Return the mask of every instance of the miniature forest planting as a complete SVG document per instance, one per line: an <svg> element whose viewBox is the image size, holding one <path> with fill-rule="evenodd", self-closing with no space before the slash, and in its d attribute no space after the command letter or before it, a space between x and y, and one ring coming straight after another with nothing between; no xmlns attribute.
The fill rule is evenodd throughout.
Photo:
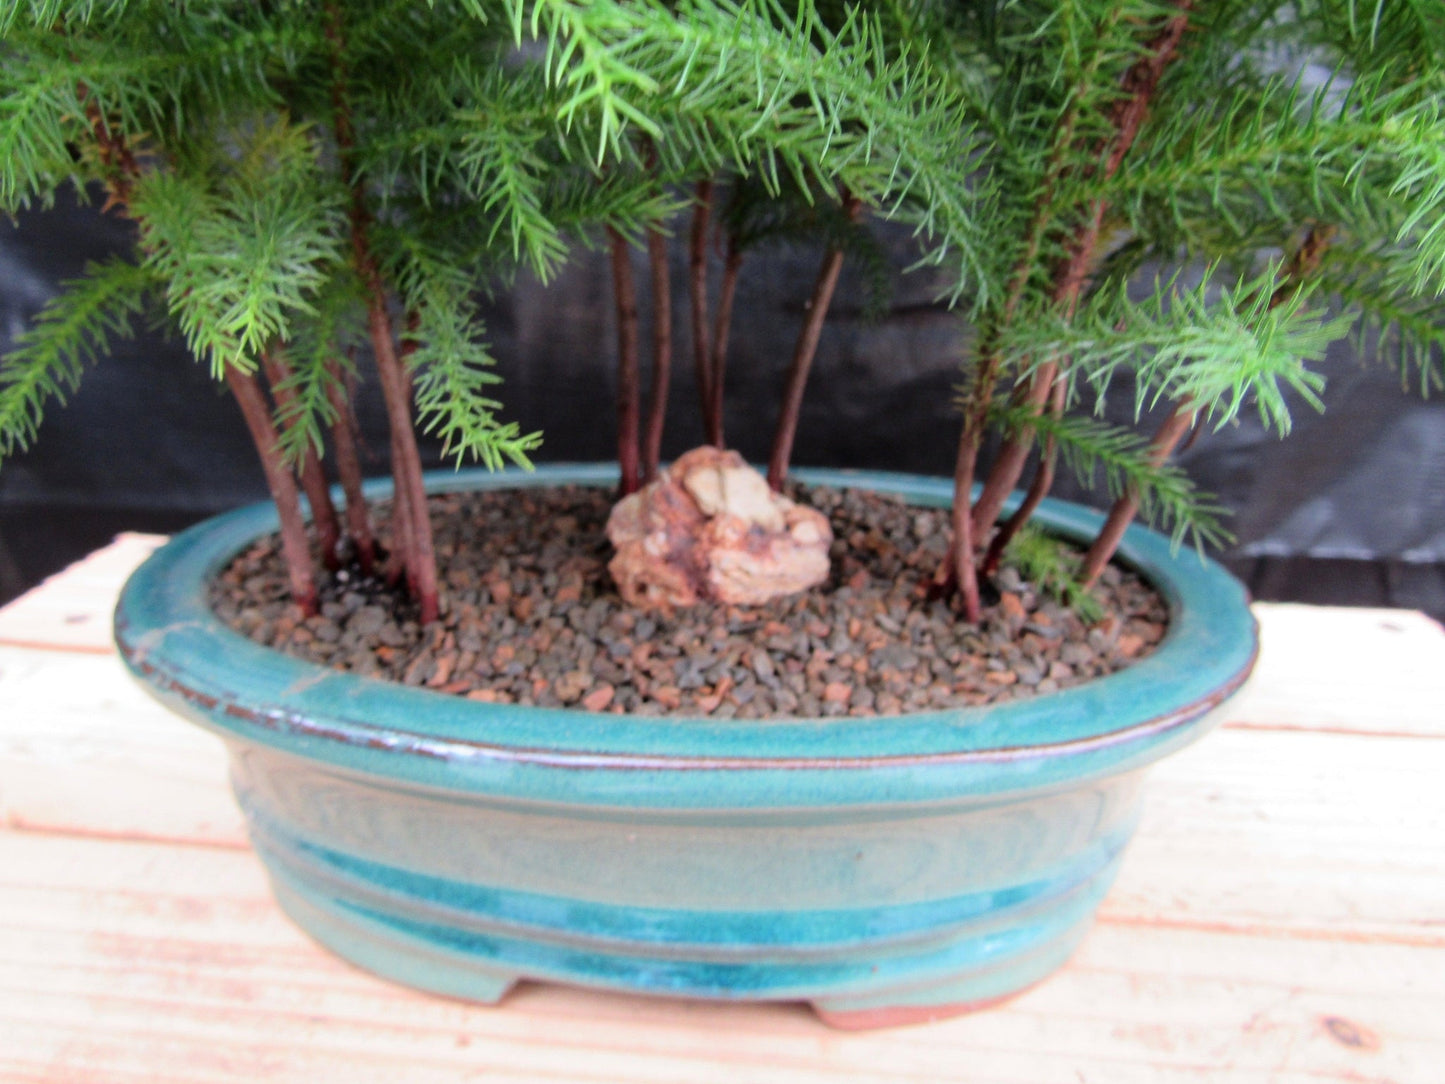
<svg viewBox="0 0 1445 1084"><path fill-rule="evenodd" d="M1252 408L1283 435L1292 405L1316 403L1311 361L1351 334L1426 392L1442 378L1438 295L1445 286L1445 20L1432 2L1103 0L835 5L757 3L369 2L74 5L39 1L0 8L0 202L10 214L73 184L136 224L135 253L92 268L45 308L0 366L0 455L21 452L114 336L149 318L173 327L234 398L257 448L282 523L277 551L296 611L251 622L258 639L334 643L328 624L375 604L344 584L378 580L411 608L392 614L401 678L486 698L488 690L453 673L463 654L501 676L515 664L489 636L517 615L512 571L537 557L478 546L494 569L456 570L459 505L426 499L415 427L437 436L455 461L525 465L541 438L504 419L475 296L523 270L547 279L579 244L606 248L616 315L618 496L613 577L637 614L563 619L570 635L609 628L632 666L642 633L700 601L718 607L724 632L830 653L811 684L769 701L776 712L905 709L906 689L864 677L878 651L916 665L921 638L889 641L887 623L928 622L942 704L982 702L1008 683L1038 689L1124 663L1163 633L1156 602L1139 602L1085 666L1038 651L998 681L957 675L991 652L994 626L1050 646L1067 620L1087 645L1092 609L1136 588L1106 567L1135 515L1203 547L1227 539L1216 508L1170 460L1178 446ZM883 217L914 226L920 263L934 268L971 335L959 390L960 430L948 522L790 488L790 464L809 375L842 270L881 267L869 222ZM776 428L763 484L726 446L728 334L750 251L767 243L810 244L819 259L780 386ZM1114 501L1100 532L1080 555L1030 527L1061 462ZM393 492L382 529L364 501L351 400L358 380L376 381L387 407ZM690 353L708 450L662 468L673 359ZM577 669L542 674L555 700L598 708L681 703L682 679L646 680L671 692L623 705L617 680L557 681ZM809 600L768 600L831 577L831 599L892 576L872 613L825 616ZM1113 428L1089 413L1107 394L1133 396L1143 430ZM686 251L688 326L672 327L670 248ZM653 326L641 329L633 251L646 266ZM596 551L553 567L552 601ZM597 519L595 505L584 509L536 504L565 524ZM689 705L705 711L721 680L707 679ZM332 463L344 505L333 509L327 482ZM981 461L988 433L1002 437L990 463Z"/></svg>
<svg viewBox="0 0 1445 1084"><path fill-rule="evenodd" d="M495 1003L520 979L729 1000L810 1002L829 1023L864 1028L929 1020L995 1003L1061 967L1086 931L1138 819L1142 768L1206 731L1252 667L1258 640L1240 585L1150 531L1121 538L1136 575L1107 559L1134 513L1206 542L1221 529L1168 456L1187 435L1256 408L1281 431L1328 342L1361 329L1426 387L1441 377L1433 305L1445 274L1439 17L1430 3L1071 0L864 4L611 0L328 0L309 4L10 1L0 8L0 202L11 211L78 184L136 225L135 253L94 269L44 310L0 368L0 452L20 450L113 336L148 318L173 326L238 402L279 507L237 509L179 535L135 571L116 606L118 656L159 700L226 740L238 803L280 906L322 944L362 967L426 990ZM840 276L874 266L868 231L885 218L906 223L970 334L960 391L961 433L954 479L792 471L805 393ZM523 270L545 278L580 245L603 248L617 314L617 464L435 479L427 499L414 424L460 461L525 464L538 439L502 415L476 296ZM771 449L727 448L728 373L767 360L729 354L729 332L757 245L806 244L818 259L793 336L778 346L779 398ZM357 489L350 405L360 380L380 387L390 427L392 494L369 511ZM665 426L673 361L691 354L708 447L672 449ZM1105 482L1117 504L1109 517L1042 499L1058 463ZM1111 429L1086 414L1104 394L1130 395L1165 425L1154 438ZM686 327L670 326L669 246L686 252ZM622 560L638 542L670 559L661 573ZM1005 496L1034 462L1028 495L1007 521ZM328 513L325 480L334 461L345 506ZM982 463L986 431L1003 436L997 457Z"/></svg>
<svg viewBox="0 0 1445 1084"><path fill-rule="evenodd" d="M523 267L546 279L577 239L607 238L616 255L644 236L657 254L681 187L723 172L758 177L767 189L852 187L878 205L934 183L914 180L910 147L940 147L955 118L935 108L938 89L920 83L916 100L894 93L918 66L891 57L875 26L857 17L832 30L810 9L795 20L770 4L700 5L672 13L651 5L330 2L315 5L216 4L176 10L157 4L8 4L4 9L4 161L0 201L12 213L70 183L103 194L106 209L137 224L135 256L93 268L44 311L5 362L0 409L6 455L24 448L37 432L45 406L71 392L111 335L126 335L142 315L173 326L233 394L256 443L281 520L293 600L303 614L315 613L317 593L299 495L307 494L323 567L354 559L363 574L381 555L358 492L349 394L366 354L387 407L394 486L384 576L410 596L424 624L443 608L413 422L438 437L456 460L524 464L539 438L498 419L492 363L472 295ZM639 482L639 395L626 259L619 259L619 453L625 493ZM659 326L647 472L656 474L666 396L667 327ZM322 464L333 459L348 496L344 518L329 507ZM720 414L721 361L704 406ZM724 355L727 318L720 311L715 354Z"/></svg>

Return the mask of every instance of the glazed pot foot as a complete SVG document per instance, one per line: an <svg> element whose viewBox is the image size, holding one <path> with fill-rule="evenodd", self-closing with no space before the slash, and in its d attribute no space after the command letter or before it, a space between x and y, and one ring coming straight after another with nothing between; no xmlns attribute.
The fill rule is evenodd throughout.
<svg viewBox="0 0 1445 1084"><path fill-rule="evenodd" d="M842 1008L839 1003L825 1001L812 1003L811 1007L822 1022L835 1029L857 1031L918 1025L965 1015L993 1008L1025 993L1028 989L988 998L947 1003L883 1005L866 1008Z"/></svg>
<svg viewBox="0 0 1445 1084"><path fill-rule="evenodd" d="M436 994L492 1005L500 1003L520 978L516 974L480 965L473 955L451 952L412 938L401 937L387 925L334 906L317 906L306 891L271 873L275 896L285 914L315 941L342 959L375 975Z"/></svg>
<svg viewBox="0 0 1445 1084"><path fill-rule="evenodd" d="M920 984L866 994L812 999L811 1008L826 1025L843 1030L865 1030L922 1024L986 1010L1022 995L1065 965L1090 926L1089 915L1022 952L996 961L994 965Z"/></svg>

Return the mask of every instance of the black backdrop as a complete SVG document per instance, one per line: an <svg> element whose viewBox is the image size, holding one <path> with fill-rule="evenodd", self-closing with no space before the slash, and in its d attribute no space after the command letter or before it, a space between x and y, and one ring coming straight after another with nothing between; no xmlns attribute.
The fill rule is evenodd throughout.
<svg viewBox="0 0 1445 1084"><path fill-rule="evenodd" d="M1281 443L1252 420L1201 437L1181 458L1192 476L1233 510L1236 544L1222 556L1259 597L1416 607L1445 614L1445 403L1403 390L1397 373L1340 348L1326 361L1326 414L1299 405L1293 436ZM65 408L51 408L35 448L0 466L0 599L10 596L125 529L170 531L213 512L265 496L264 481L237 411L179 342L151 335L117 345ZM898 276L884 316L865 320L861 281L845 272L818 355L796 443L794 463L948 473L957 431L952 392L969 331L933 299L936 285L925 272ZM606 261L599 253L583 253L548 287L526 281L488 301L486 309L508 417L546 434L539 461L611 459L614 334ZM766 457L779 387L820 254L782 249L755 254L745 266L738 296L728 375L728 442L753 459ZM0 228L0 350L66 279L130 241L124 220L66 201ZM685 260L679 247L673 265L677 352L665 457L701 442L686 325ZM374 383L363 386L359 406L372 475L386 472L384 420ZM880 228L902 267L909 262L908 238ZM1125 418L1133 411L1127 389L1118 390L1109 412ZM1081 496L1067 478L1058 487L1063 496ZM638 255L638 283L648 281Z"/></svg>

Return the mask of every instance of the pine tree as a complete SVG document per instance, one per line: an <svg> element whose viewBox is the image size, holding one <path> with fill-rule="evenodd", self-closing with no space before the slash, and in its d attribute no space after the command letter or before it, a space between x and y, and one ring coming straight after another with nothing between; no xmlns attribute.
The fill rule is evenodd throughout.
<svg viewBox="0 0 1445 1084"><path fill-rule="evenodd" d="M1060 454L1087 480L1102 470L1116 499L1104 528L1082 564L1079 587L1097 578L1136 511L1200 542L1224 538L1210 500L1193 492L1168 456L1194 427L1227 425L1249 405L1280 435L1289 430L1291 400L1318 406L1319 377L1309 368L1334 340L1356 334L1426 392L1441 385L1445 323L1439 297L1445 285L1445 10L1429 0L1015 0L896 0L877 7L896 49L922 57L967 103L965 114L984 136L969 135L967 168L990 195L990 214L974 213L991 261L957 280L956 299L978 328L960 397L964 417L956 467L952 546L937 581L960 592L967 617L977 619L979 549L987 572L1048 490ZM1104 395L1125 372L1134 380L1137 411L1167 407L1167 419L1148 441L1067 411ZM1038 472L1019 511L1000 525L1000 512L1040 437ZM984 433L997 424L1007 436L974 501L970 499Z"/></svg>
<svg viewBox="0 0 1445 1084"><path fill-rule="evenodd" d="M410 207L372 179L405 116L389 108L389 95L437 48L496 56L505 48L499 35L455 5L343 4L7 4L0 21L5 33L0 113L0 203L8 210L51 198L61 184L104 186L107 207L133 219L138 235L135 267L59 297L0 369L0 412L6 453L32 437L47 399L75 384L84 358L120 317L79 308L103 298L113 314L156 308L235 395L257 444L278 509L294 596L305 613L316 605L294 473L304 481L328 564L339 528L317 465L325 428L332 427L348 495L347 521L363 566L373 548L361 501L346 405L348 337L366 328L391 423L394 480L393 577L406 579L425 621L436 615L439 603L412 411L459 456L523 461L536 439L498 421L485 390L494 380L470 304L470 283L491 253L458 251L407 232ZM392 307L406 312L404 334L394 328Z"/></svg>
<svg viewBox="0 0 1445 1084"><path fill-rule="evenodd" d="M758 179L768 190L847 187L878 207L920 185L913 157L962 132L936 80L925 85L921 64L891 55L876 22L855 13L830 25L810 3L791 10L771 0L679 4L500 0L337 0L297 4L8 1L0 9L0 207L12 212L69 185L104 187L107 208L136 222L136 259L96 269L56 300L0 368L0 454L26 446L49 403L72 391L86 365L143 310L163 316L234 393L255 439L279 510L294 593L304 611L315 606L297 479L307 492L327 563L336 561L341 519L331 510L319 464L328 430L346 490L348 539L363 561L374 551L359 492L347 399L355 344L368 344L389 416L394 483L391 576L408 585L425 622L441 607L413 422L437 436L457 459L525 463L538 438L500 420L494 372L473 294L524 267L546 280L577 242L603 232L611 241L622 309L629 310L625 244L648 236L657 281L662 225L678 206L673 189L726 172ZM624 315L619 439L626 488L639 481L635 318ZM941 212L927 225L968 253L971 222ZM665 389L661 363L648 430L649 470L655 471ZM658 362L665 363L670 329L656 328Z"/></svg>

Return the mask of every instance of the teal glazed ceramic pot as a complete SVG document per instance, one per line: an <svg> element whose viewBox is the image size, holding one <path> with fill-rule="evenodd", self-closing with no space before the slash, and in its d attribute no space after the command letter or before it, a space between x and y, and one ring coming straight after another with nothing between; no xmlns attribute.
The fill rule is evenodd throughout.
<svg viewBox="0 0 1445 1084"><path fill-rule="evenodd" d="M1168 597L1172 623L1158 651L1124 671L1084 686L1001 706L866 719L792 718L758 722L636 717L480 703L332 671L262 648L224 627L207 607L207 583L239 550L277 525L269 505L226 514L180 534L147 561L126 584L116 615L116 641L127 665L157 698L224 739L230 750L235 791L282 907L314 939L363 968L429 991L492 1002L521 978L694 998L809 1001L829 1023L869 1027L963 1012L1017 992L1061 966L1087 929L1139 818L1142 769L1204 733L1253 666L1257 636L1244 591L1225 571L1141 528L1131 528L1119 553ZM457 473L429 480L432 490L615 483L615 467L547 467L530 474ZM919 505L947 506L949 481L897 475L809 471L804 481L894 492ZM1046 501L1038 520L1063 537L1091 537L1097 513Z"/></svg>

